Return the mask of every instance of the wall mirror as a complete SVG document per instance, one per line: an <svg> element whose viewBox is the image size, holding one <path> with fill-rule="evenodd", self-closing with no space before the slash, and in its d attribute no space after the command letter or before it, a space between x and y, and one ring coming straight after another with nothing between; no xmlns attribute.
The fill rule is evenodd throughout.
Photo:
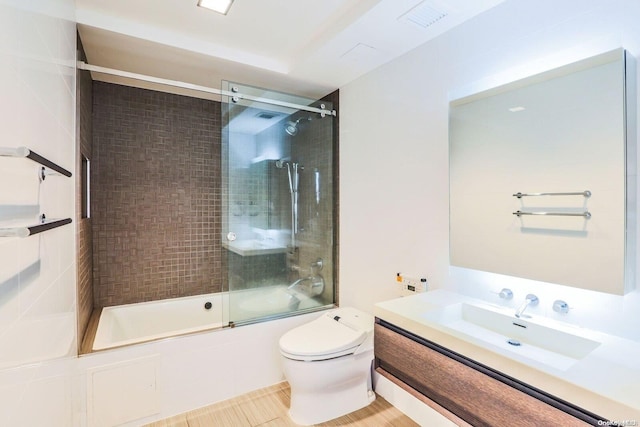
<svg viewBox="0 0 640 427"><path fill-rule="evenodd" d="M450 262L456 266L621 295L633 289L636 230L636 192L635 71L633 59L621 48L585 60L453 101L450 105Z"/></svg>

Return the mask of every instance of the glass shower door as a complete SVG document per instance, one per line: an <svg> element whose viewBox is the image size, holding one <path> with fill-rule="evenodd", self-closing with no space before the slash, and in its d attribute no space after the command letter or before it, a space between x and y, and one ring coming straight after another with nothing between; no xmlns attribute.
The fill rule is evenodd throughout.
<svg viewBox="0 0 640 427"><path fill-rule="evenodd" d="M233 95L223 98L222 119L222 185L223 215L222 234L223 260L229 292L229 319L231 325L259 321L318 309L334 303L334 229L333 152L334 144L332 106L330 102L315 100L230 82L223 82L223 89Z"/></svg>

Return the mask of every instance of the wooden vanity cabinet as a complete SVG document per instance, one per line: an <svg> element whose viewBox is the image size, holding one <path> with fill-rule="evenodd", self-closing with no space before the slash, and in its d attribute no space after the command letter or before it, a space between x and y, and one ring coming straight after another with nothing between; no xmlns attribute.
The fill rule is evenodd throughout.
<svg viewBox="0 0 640 427"><path fill-rule="evenodd" d="M375 365L378 372L457 424L477 426L530 426L535 427L548 425L571 426L604 425L604 419L523 383L427 340L379 319L375 320Z"/></svg>

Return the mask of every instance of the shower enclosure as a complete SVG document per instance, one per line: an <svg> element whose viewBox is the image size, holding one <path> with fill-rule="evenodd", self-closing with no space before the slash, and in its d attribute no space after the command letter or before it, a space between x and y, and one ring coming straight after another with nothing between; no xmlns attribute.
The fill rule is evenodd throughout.
<svg viewBox="0 0 640 427"><path fill-rule="evenodd" d="M238 84L224 83L223 88L185 87L221 97L221 101L94 81L91 85L80 85L91 105L90 111L92 157L91 204L92 280L83 282L83 294L94 295L84 309L97 320L89 331L89 315L81 318L87 332L81 351L86 352L194 332L288 316L333 305L335 301L334 189L334 116L332 103L299 97ZM126 72L83 64L84 69L120 76ZM138 80L158 82L156 77L136 75ZM183 87L181 82L162 80L168 86Z"/></svg>
<svg viewBox="0 0 640 427"><path fill-rule="evenodd" d="M223 82L223 90L232 95L222 97L222 231L223 261L229 294L229 322L230 326L317 309L335 303L334 275L333 124L333 105L327 101L320 101L230 82Z"/></svg>

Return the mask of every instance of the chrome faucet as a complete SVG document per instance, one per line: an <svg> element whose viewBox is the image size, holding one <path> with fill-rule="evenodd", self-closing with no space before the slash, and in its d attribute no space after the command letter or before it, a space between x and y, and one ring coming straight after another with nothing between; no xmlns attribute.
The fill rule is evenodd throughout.
<svg viewBox="0 0 640 427"><path fill-rule="evenodd" d="M527 307L532 306L536 306L539 302L539 301L538 297L533 294L528 294L525 300L522 305L518 308L515 314L516 317L519 318L522 316Z"/></svg>
<svg viewBox="0 0 640 427"><path fill-rule="evenodd" d="M325 283L323 277L320 275L311 275L313 276L304 277L296 280L287 287L287 290L291 290L305 282L310 282L310 284L303 289L308 293L309 296L315 296L319 295L323 292Z"/></svg>
<svg viewBox="0 0 640 427"><path fill-rule="evenodd" d="M287 289L290 290L294 288L302 283L306 281L312 280L313 278L312 276L308 276L308 277L299 278L289 285Z"/></svg>

